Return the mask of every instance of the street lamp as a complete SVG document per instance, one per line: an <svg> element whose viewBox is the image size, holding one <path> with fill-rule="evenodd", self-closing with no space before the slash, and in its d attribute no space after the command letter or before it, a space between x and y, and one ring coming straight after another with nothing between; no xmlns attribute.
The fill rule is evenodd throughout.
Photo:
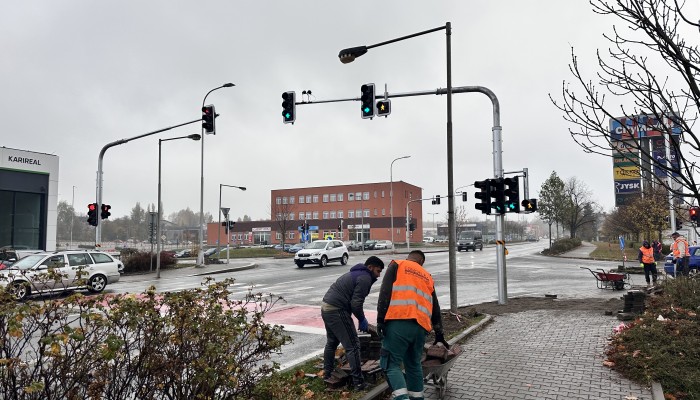
<svg viewBox="0 0 700 400"><path fill-rule="evenodd" d="M393 160L390 165L390 208L391 230L392 253L395 253L394 239L393 208L393 163L398 160L408 158L410 158L410 155L406 156L399 157Z"/></svg>
<svg viewBox="0 0 700 400"><path fill-rule="evenodd" d="M161 201L161 148L162 142L167 141L182 139L200 140L202 136L198 134L190 134L192 135L163 139L159 139L158 148L158 194L157 229L156 234L157 248L156 273L156 277L160 279L161 237L161 222L162 218Z"/></svg>
<svg viewBox="0 0 700 400"><path fill-rule="evenodd" d="M205 131L202 125L201 144L201 169L200 200L200 207L199 230L199 240L198 247L199 249L197 257L197 266L204 266L203 247L203 226L204 222L203 211L204 177L204 172L203 168L204 164L204 139ZM208 95L214 91L222 88L226 88L236 86L232 83L226 83L221 86L215 88L209 91L204 97L202 104L202 108L204 108ZM217 117L214 114L214 119Z"/></svg>
<svg viewBox="0 0 700 400"><path fill-rule="evenodd" d="M431 212L433 213L429 213L427 214L432 215L433 223L433 227L436 231L436 235L437 235L437 231L435 223L435 218L434 216L439 213L435 212Z"/></svg>
<svg viewBox="0 0 700 400"><path fill-rule="evenodd" d="M73 228L75 216L74 201L75 194L75 190L76 186L72 186L72 198L71 209L72 207L71 214L70 237L70 247L68 248L72 249L73 245Z"/></svg>
<svg viewBox="0 0 700 400"><path fill-rule="evenodd" d="M247 189L246 187L230 185L222 184L220 184L219 197L219 211L218 222L217 243L217 254L221 253L220 252L220 245L221 211L222 189L222 187L228 187L237 188L241 190L242 191L246 191Z"/></svg>
<svg viewBox="0 0 700 400"><path fill-rule="evenodd" d="M446 37L446 56L447 82L446 86L447 96L447 165L448 191L448 207L449 267L450 295L451 311L456 312L457 306L456 265L456 236L455 207L453 179L452 117L452 96L451 51L451 23L447 21L444 26L439 27L409 35L368 46L360 46L344 49L339 52L338 57L342 63L348 63L353 61L358 57L366 53L369 49L396 42L445 29Z"/></svg>

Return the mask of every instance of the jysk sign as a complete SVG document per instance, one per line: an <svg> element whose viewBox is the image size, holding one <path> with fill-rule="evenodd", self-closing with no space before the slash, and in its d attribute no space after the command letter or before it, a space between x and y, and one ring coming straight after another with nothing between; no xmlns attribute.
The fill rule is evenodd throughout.
<svg viewBox="0 0 700 400"><path fill-rule="evenodd" d="M620 194L639 193L641 190L641 180L626 180L624 181L615 181L615 193Z"/></svg>

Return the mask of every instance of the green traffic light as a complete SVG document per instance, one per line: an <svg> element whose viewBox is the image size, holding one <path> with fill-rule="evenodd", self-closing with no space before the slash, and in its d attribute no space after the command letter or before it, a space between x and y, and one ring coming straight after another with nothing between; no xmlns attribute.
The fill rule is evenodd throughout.
<svg viewBox="0 0 700 400"><path fill-rule="evenodd" d="M289 114L291 113L285 113L285 115L284 115L286 119L289 119L291 115Z"/></svg>
<svg viewBox="0 0 700 400"><path fill-rule="evenodd" d="M365 107L363 110L364 113L367 114L370 112L370 108L369 107Z"/></svg>

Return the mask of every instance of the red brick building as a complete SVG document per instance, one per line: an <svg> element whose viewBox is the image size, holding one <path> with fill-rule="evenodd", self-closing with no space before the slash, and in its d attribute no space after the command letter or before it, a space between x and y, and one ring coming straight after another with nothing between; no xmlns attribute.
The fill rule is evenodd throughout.
<svg viewBox="0 0 700 400"><path fill-rule="evenodd" d="M360 240L364 236L364 240L391 240L391 219L390 182L271 190L270 202L271 220L263 221L237 222L232 231L232 244L272 244L280 243L284 233L286 243L297 243L303 241L299 227L306 222L310 228L310 240L320 239L330 236L344 240ZM422 201L408 201L422 199L422 188L397 180L393 185L394 241L400 243L406 242L406 209L408 202L410 222L416 226L410 237L411 242L422 242ZM207 228L209 245L216 245L217 223L211 223ZM221 243L226 244L226 236L222 227L221 232Z"/></svg>

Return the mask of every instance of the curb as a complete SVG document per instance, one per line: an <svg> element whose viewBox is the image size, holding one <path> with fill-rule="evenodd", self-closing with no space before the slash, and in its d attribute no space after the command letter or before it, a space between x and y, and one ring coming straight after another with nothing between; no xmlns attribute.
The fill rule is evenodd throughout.
<svg viewBox="0 0 700 400"><path fill-rule="evenodd" d="M258 267L258 265L254 263L251 264L237 267L226 268L218 270L199 273L194 274L191 276L206 276L210 275L226 273L239 271L244 270L252 269Z"/></svg>
<svg viewBox="0 0 700 400"><path fill-rule="evenodd" d="M663 400L665 399L662 387L660 383L658 382L652 382L651 390L652 394L652 399L655 400Z"/></svg>
<svg viewBox="0 0 700 400"><path fill-rule="evenodd" d="M449 344L452 345L462 340L466 337L479 331L485 327L489 323L493 320L493 316L486 314L486 317L478 323L468 328L464 331L448 341ZM363 397L359 400L377 400L385 393L389 390L388 382L384 381L384 382L376 386L371 390ZM663 395L660 399L663 400Z"/></svg>

